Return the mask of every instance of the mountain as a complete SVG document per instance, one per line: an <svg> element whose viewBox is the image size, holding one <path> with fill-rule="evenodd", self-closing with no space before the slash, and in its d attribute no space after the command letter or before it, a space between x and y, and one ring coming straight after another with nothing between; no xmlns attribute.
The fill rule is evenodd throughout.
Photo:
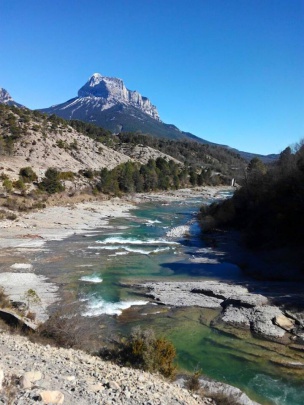
<svg viewBox="0 0 304 405"><path fill-rule="evenodd" d="M14 106L20 108L24 108L24 106L19 103L15 102L11 96L8 92L8 91L3 88L0 88L0 104L5 104L10 106Z"/></svg>
<svg viewBox="0 0 304 405"><path fill-rule="evenodd" d="M157 137L180 140L184 139L189 140L194 140L201 143L211 143L192 134L180 130L174 125L166 124L161 121L156 107L152 104L148 98L144 97L136 91L128 90L121 79L106 77L95 72L78 92L78 96L63 103L39 110L50 115L54 114L66 119L74 119L93 123L115 133L126 132L139 132L153 135Z"/></svg>

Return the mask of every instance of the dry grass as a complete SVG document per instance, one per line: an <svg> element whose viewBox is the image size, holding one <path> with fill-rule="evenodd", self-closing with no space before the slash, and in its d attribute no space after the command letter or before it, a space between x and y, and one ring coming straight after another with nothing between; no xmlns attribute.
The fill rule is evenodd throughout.
<svg viewBox="0 0 304 405"><path fill-rule="evenodd" d="M0 308L11 308L12 306L10 301L8 297L5 293L3 288L1 286L0 289Z"/></svg>

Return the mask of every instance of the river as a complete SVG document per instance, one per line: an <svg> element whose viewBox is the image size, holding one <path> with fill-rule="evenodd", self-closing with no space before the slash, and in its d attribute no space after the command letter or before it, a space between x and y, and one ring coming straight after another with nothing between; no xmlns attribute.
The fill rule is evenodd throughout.
<svg viewBox="0 0 304 405"><path fill-rule="evenodd" d="M82 313L83 319L95 321L99 319L104 337L109 337L115 334L127 334L136 325L153 328L158 333L172 340L177 349L178 366L193 372L199 369L206 375L226 383L234 385L246 392L248 396L264 405L270 404L283 405L304 405L303 381L297 373L277 366L271 361L281 358L277 351L282 349L281 345L253 338L248 332L242 339L234 334L210 326L207 320L215 317L217 311L198 308L167 308L152 304L134 288L124 285L151 280L192 280L213 279L244 284L251 282L236 265L226 262L208 248L201 239L200 230L195 220L195 216L201 204L211 202L195 198L190 198L168 204L156 203L143 203L133 210L131 218L122 218L112 219L108 227L91 231L84 235L76 235L62 241L51 241L35 258L35 267L43 274L60 284L62 292L73 291L83 304ZM190 235L174 241L165 236L170 229L190 222ZM206 263L194 264L188 260L196 255L198 249L206 253Z"/></svg>

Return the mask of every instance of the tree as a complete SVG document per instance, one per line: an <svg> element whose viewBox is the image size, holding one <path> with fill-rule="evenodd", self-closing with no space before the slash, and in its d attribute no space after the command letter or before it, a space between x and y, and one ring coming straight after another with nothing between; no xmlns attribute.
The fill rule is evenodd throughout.
<svg viewBox="0 0 304 405"><path fill-rule="evenodd" d="M41 303L41 299L40 298L34 289L30 289L26 291L24 295L24 298L27 303L27 307L29 311L30 310L30 306L34 304L39 304Z"/></svg>

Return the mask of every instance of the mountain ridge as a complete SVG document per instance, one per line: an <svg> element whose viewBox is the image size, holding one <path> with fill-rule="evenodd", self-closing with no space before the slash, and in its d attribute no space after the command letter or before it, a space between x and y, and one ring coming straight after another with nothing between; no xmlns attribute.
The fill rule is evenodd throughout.
<svg viewBox="0 0 304 405"><path fill-rule="evenodd" d="M160 118L156 106L146 97L142 96L139 92L127 89L122 79L103 76L98 73L94 73L83 86L79 89L77 97L72 98L63 103L53 105L47 108L38 109L38 111L46 113L50 115L54 114L67 120L77 120L95 124L110 131L114 134L118 134L122 132L133 132L151 135L155 137L181 141L188 140L197 142L201 144L212 145L226 148L238 154L243 158L248 161L255 157L260 158L263 162L268 163L275 161L278 157L276 154L264 155L248 152L240 151L229 146L215 143L199 137L189 132L182 131L174 125L165 123ZM0 103L15 106L21 108L27 108L21 104L16 102L5 89L0 88Z"/></svg>
<svg viewBox="0 0 304 405"><path fill-rule="evenodd" d="M94 73L82 87L78 90L78 96L71 99L63 103L38 110L50 115L54 114L68 120L75 119L95 124L111 131L115 134L122 132L138 132L162 138L181 140L192 140L202 143L211 144L213 143L190 133L182 131L172 124L165 124L160 118L157 109L150 101L147 97L144 97L136 91L128 90L121 79L114 78L103 76L98 73Z"/></svg>
<svg viewBox="0 0 304 405"><path fill-rule="evenodd" d="M5 89L0 87L0 104L5 104L10 106L14 106L20 108L27 108L14 100L11 96L9 92Z"/></svg>

